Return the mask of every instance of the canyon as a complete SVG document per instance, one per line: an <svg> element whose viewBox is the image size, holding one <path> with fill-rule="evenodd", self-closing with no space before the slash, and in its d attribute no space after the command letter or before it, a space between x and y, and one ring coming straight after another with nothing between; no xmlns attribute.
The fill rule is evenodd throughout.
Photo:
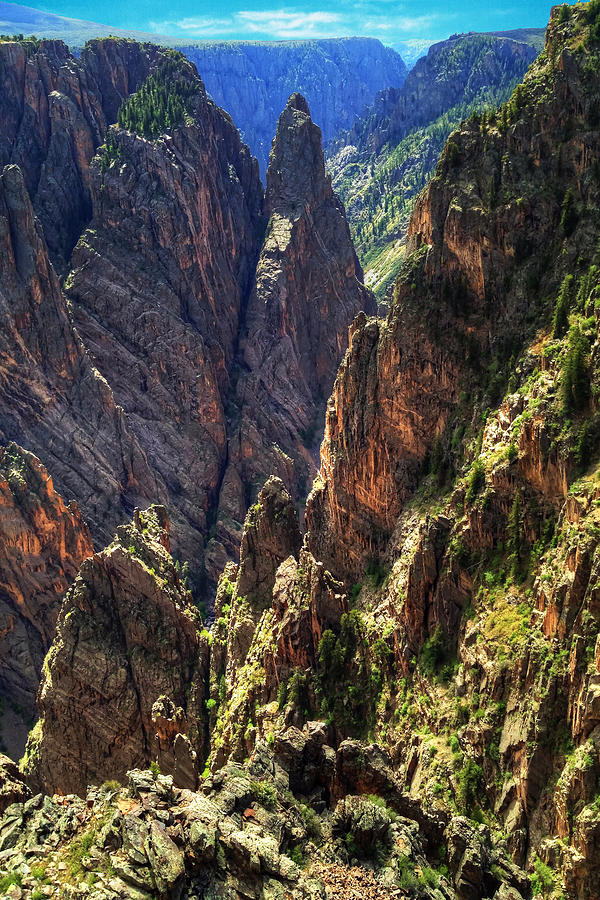
<svg viewBox="0 0 600 900"><path fill-rule="evenodd" d="M500 36L501 53L532 64L501 105L470 111L449 136L409 219L405 252L382 316L365 284L345 212L326 172L321 133L302 94L291 93L279 118L263 192L258 167L230 119L211 101L192 64L178 53L127 41L92 41L77 61L59 44L0 43L5 67L26 57L24 85L46 67L88 90L104 123L73 184L90 209L58 282L65 236L51 250L39 184L17 164L27 127L16 115L0 181L2 340L0 491L0 686L25 727L38 681L37 716L19 765L0 755L0 887L9 897L180 898L429 898L433 900L584 900L597 896L600 873L599 379L600 263L600 2L554 7L540 55ZM35 145L44 172L54 158L51 142ZM36 121L54 121L40 92ZM68 127L62 137L76 148L82 131ZM197 601L214 592L208 619ZM483 43L488 64L499 45Z"/></svg>

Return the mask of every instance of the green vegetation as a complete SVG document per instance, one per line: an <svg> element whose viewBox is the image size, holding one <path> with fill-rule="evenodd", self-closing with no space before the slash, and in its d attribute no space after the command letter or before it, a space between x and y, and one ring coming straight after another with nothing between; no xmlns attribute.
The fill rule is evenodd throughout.
<svg viewBox="0 0 600 900"><path fill-rule="evenodd" d="M16 42L20 44L24 51L27 59L31 58L36 53L40 46L41 40L34 35L30 35L26 37L21 33L12 35L4 34L0 34L0 43L5 42Z"/></svg>
<svg viewBox="0 0 600 900"><path fill-rule="evenodd" d="M589 358L589 340L578 325L573 325L569 332L567 350L565 354L562 366L560 383L563 408L566 413L579 412L585 408L589 400L590 392Z"/></svg>
<svg viewBox="0 0 600 900"><path fill-rule="evenodd" d="M567 274L563 280L556 303L553 322L553 337L560 338L564 336L568 329L569 315L574 285L574 279L572 274Z"/></svg>
<svg viewBox="0 0 600 900"><path fill-rule="evenodd" d="M458 783L458 803L461 810L468 815L471 815L478 804L478 797L483 775L482 767L475 762L475 760L469 757L466 761L462 769L459 774Z"/></svg>
<svg viewBox="0 0 600 900"><path fill-rule="evenodd" d="M165 132L170 131L191 120L192 102L200 87L200 82L194 79L186 64L183 56L175 50L165 51L165 58L156 71L148 77L139 90L123 101L118 112L118 126L153 140Z"/></svg>
<svg viewBox="0 0 600 900"><path fill-rule="evenodd" d="M269 782L253 781L251 787L257 801L258 802L267 809L274 809L277 804L277 793L275 787Z"/></svg>
<svg viewBox="0 0 600 900"><path fill-rule="evenodd" d="M12 872L0 878L0 892L5 892L13 885L22 886L22 876L18 873Z"/></svg>
<svg viewBox="0 0 600 900"><path fill-rule="evenodd" d="M576 227L579 218L575 201L572 191L568 188L564 198L561 210L560 226L566 237L570 237L573 233Z"/></svg>
<svg viewBox="0 0 600 900"><path fill-rule="evenodd" d="M340 726L344 726L359 734L364 733L374 721L376 702L382 691L383 685L393 666L393 655L383 640L370 641L364 620L358 611L354 610L341 616L340 631L338 635L328 629L324 631L318 649L318 670L316 678L315 692L322 716Z"/></svg>
<svg viewBox="0 0 600 900"><path fill-rule="evenodd" d="M471 505L484 487L486 477L484 461L480 457L474 462L469 476L465 498L466 505Z"/></svg>
<svg viewBox="0 0 600 900"><path fill-rule="evenodd" d="M71 877L75 878L81 874L83 870L82 860L88 856L91 848L95 843L97 832L96 828L91 828L80 836L72 841L69 845L66 857L67 868Z"/></svg>
<svg viewBox="0 0 600 900"><path fill-rule="evenodd" d="M470 35L448 43L428 68L426 77L431 79L431 92L444 91L444 84L463 84L464 89L461 101L423 123L419 110L413 113L413 123L398 130L390 129L385 111L380 114L375 106L364 119L358 122L350 136L351 143L357 147L358 155L340 165L343 156L331 158L331 166L335 188L345 203L352 233L368 282L378 297L383 297L392 284L404 259L401 247L416 197L428 182L450 135L461 123L473 116L486 129L496 107L501 106L513 93L527 68L525 58L507 59L503 57L498 39L484 35ZM483 79L483 73L498 53L499 77ZM380 126L387 139L375 154L370 148L373 134L377 134ZM458 146L451 142L446 151L446 158L452 169L458 162ZM489 85L481 90L470 86L483 83ZM405 91L410 92L412 80L410 76Z"/></svg>
<svg viewBox="0 0 600 900"><path fill-rule="evenodd" d="M534 874L530 877L533 896L539 895L546 896L554 889L555 881L555 876L551 869L537 857L534 863Z"/></svg>

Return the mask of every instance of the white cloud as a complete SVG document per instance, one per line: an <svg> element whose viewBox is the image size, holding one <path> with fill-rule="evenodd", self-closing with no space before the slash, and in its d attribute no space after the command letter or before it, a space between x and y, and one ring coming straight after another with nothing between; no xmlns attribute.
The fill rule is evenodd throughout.
<svg viewBox="0 0 600 900"><path fill-rule="evenodd" d="M202 16L193 16L150 22L151 29L155 32L175 35L179 34L198 39L215 37L240 39L258 37L283 40L290 39L337 37L356 35L379 36L387 42L428 34L433 25L452 18L452 14L435 15L427 14L414 16L403 14L401 7L396 11L385 14L380 6L388 0L378 0L377 4L369 0L353 0L352 4L344 0L338 0L341 12L331 12L323 10L303 11L297 8L256 10L248 8L218 17Z"/></svg>
<svg viewBox="0 0 600 900"><path fill-rule="evenodd" d="M437 21L436 17L432 15L425 15L416 17L399 16L395 17L372 17L363 21L362 26L367 35L370 31L393 31L397 33L408 34L419 34L426 30Z"/></svg>
<svg viewBox="0 0 600 900"><path fill-rule="evenodd" d="M232 33L238 30L237 24L230 18L192 17L187 17L177 20L151 21L149 24L152 31L156 33L167 34L171 32L185 32L186 34L202 36L228 33Z"/></svg>
<svg viewBox="0 0 600 900"><path fill-rule="evenodd" d="M237 13L236 18L250 33L265 33L281 39L305 37L328 36L332 34L331 26L339 24L341 19L339 14L322 11L305 12L280 10L244 10Z"/></svg>

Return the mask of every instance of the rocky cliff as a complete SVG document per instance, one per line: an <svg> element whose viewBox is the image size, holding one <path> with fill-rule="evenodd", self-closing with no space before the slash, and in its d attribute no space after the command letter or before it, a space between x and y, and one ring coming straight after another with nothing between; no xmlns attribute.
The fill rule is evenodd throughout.
<svg viewBox="0 0 600 900"><path fill-rule="evenodd" d="M13 162L21 169L36 213L43 227L52 262L61 274L65 271L73 247L91 216L89 164L104 136L107 125L115 121L119 104L148 74L158 49L125 41L92 41L77 61L64 43L57 40L36 42L0 41L0 73L4 87L0 108L4 125L0 143L0 167Z"/></svg>
<svg viewBox="0 0 600 900"><path fill-rule="evenodd" d="M49 261L46 244L29 198L20 169L8 165L0 177L0 308L2 313L0 335L0 437L5 443L13 440L35 453L48 468L63 498L76 498L97 540L108 540L127 509L131 510L135 504L164 496L164 488L148 467L147 461L109 387L92 364L74 329L54 269Z"/></svg>
<svg viewBox="0 0 600 900"><path fill-rule="evenodd" d="M190 124L155 142L125 130L111 131L111 157L108 164L97 158L93 170L94 219L74 251L66 289L78 330L100 372L108 380L146 452L150 465L162 475L168 487L178 553L199 567L211 509L217 498L227 455L227 440L224 404L230 392L230 374L236 350L242 314L257 255L261 231L262 190L255 165L231 121L209 101L193 67L181 58L177 77L195 88Z"/></svg>
<svg viewBox="0 0 600 900"><path fill-rule="evenodd" d="M35 699L41 675L43 659L53 640L61 596L73 580L82 561L93 553L91 537L75 503L66 506L54 489L52 480L37 458L13 444L0 449L0 669L0 690L4 705L1 727L3 744L13 757L18 758L24 749L25 736L35 715Z"/></svg>
<svg viewBox="0 0 600 900"><path fill-rule="evenodd" d="M54 257L62 266L74 242L57 236L56 221L68 220L75 236L91 216L92 222L76 245L64 285L78 335L74 333L51 265L38 249L36 263L50 284L39 293L44 305L55 305L62 335L39 335L42 319L52 322L50 311L30 322L31 341L39 341L38 367L45 371L63 351L74 357L70 367L94 365L88 381L106 395L103 399L68 395L63 401L84 410L91 424L87 429L80 411L77 427L66 428L52 441L39 435L54 428L51 411L62 391L40 412L41 375L34 366L22 374L30 398L12 400L13 379L5 379L7 416L4 436L32 448L51 469L61 491L79 501L97 544L106 543L119 520L120 508L130 513L137 499L168 501L172 517L174 553L190 561L199 591L206 591L204 573L214 585L225 561L237 552L244 514L270 470L282 475L296 499L304 495L314 472L319 426L318 408L331 389L337 362L346 347L348 326L358 310L373 307L354 253L343 211L325 176L320 134L305 107L297 121L284 122L274 163L279 179L267 198L269 227L265 241L264 197L256 165L230 119L210 101L193 65L175 52L117 39L92 41L76 61L61 43L2 41L8 87L4 100L11 125L5 140L5 158L18 159L45 232L53 237ZM12 294L36 289L6 282L5 294L12 309L5 322L6 369L16 368L22 354ZM75 96L80 130L63 129L59 142L49 99ZM40 242L31 213L27 225L7 226L6 240ZM69 188L64 192L77 207L65 212L42 185L43 177ZM143 119L135 116L157 89L170 109L148 108ZM106 416L115 420L104 440L87 445ZM296 189L295 208L286 195L298 169L307 183ZM272 232L289 226L290 240L273 247ZM77 159L76 185L63 167ZM270 339L255 340L259 327L271 330ZM300 138L309 134L308 155ZM205 558L208 537L215 537ZM54 444L61 458L54 464ZM72 371L73 388L81 389Z"/></svg>
<svg viewBox="0 0 600 900"><path fill-rule="evenodd" d="M539 51L528 43L516 32L514 37L479 34L456 35L432 46L426 56L418 61L400 88L390 88L379 93L373 104L358 117L349 131L337 137L328 148L328 169L332 172L335 188L346 203L353 236L367 273L367 282L383 297L393 284L404 255L404 242L416 195L429 181L448 136L471 113L503 103L510 95Z"/></svg>
<svg viewBox="0 0 600 900"><path fill-rule="evenodd" d="M115 540L107 549L85 561L63 602L52 648L46 659L39 697L40 718L30 736L22 766L33 784L51 793L57 790L84 793L88 784L123 778L128 769L155 761L182 786L196 787L197 753L201 758L204 740L203 713L205 671L208 662L206 635L201 634L201 619L169 553L168 521L163 507L152 507L142 513L136 510L132 526L120 526Z"/></svg>
<svg viewBox="0 0 600 900"><path fill-rule="evenodd" d="M320 130L313 122L305 99L294 93L280 117L268 170L265 210L268 220L241 333L240 356L242 371L236 386L237 428L229 446L228 463L211 554L215 555L219 541L227 548L236 547L242 520L238 511L245 508L243 491L233 485L261 486L265 471L279 475L295 498L304 497L315 473L324 404L333 384L337 366L347 347L347 327L360 310L374 311L374 300L362 283L362 272L354 251L343 207L333 192L324 165ZM223 568L223 555L214 556L220 563Z"/></svg>
<svg viewBox="0 0 600 900"><path fill-rule="evenodd" d="M117 37L122 47L127 41L179 49L196 66L212 98L231 115L254 156L258 158L262 177L266 173L271 145L280 113L292 92L299 91L306 97L326 142L352 126L355 117L373 102L378 91L402 86L407 70L401 54L376 39L355 37L317 40L269 41L191 41L185 44L182 38L122 29L76 19L70 19L11 3L0 2L0 15L3 31L8 34L33 34L67 44L72 51L86 53L85 44L98 38Z"/></svg>

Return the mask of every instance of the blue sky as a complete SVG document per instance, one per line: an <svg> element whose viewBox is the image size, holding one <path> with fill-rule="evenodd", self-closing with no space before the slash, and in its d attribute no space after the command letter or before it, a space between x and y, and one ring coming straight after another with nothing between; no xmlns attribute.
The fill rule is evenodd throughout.
<svg viewBox="0 0 600 900"><path fill-rule="evenodd" d="M525 3L513 0L506 3L481 0L405 0L338 0L334 4L317 0L301 0L290 6L267 0L221 0L217 3L200 0L109 0L95 0L29 0L28 5L60 15L95 21L121 28L141 30L197 38L291 39L305 37L330 37L354 35L376 36L388 44L412 38L441 39L454 32L510 29L518 27L542 27L547 23L552 3L547 0L529 0Z"/></svg>

